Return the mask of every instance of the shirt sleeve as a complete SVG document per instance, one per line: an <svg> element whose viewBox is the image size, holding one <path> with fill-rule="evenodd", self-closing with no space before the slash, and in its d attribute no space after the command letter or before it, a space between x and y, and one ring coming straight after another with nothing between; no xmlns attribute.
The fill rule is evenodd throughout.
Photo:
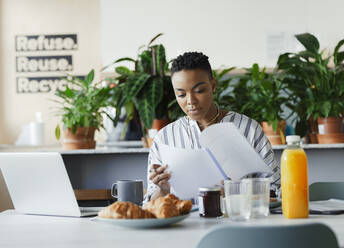
<svg viewBox="0 0 344 248"><path fill-rule="evenodd" d="M162 161L160 155L158 144L159 143L157 135L156 136L150 149L148 157L147 176L147 192L144 198L143 204L144 203L146 203L151 200L150 199L152 195L157 189L158 186L153 183L149 178L149 172L153 164L158 164L162 165Z"/></svg>
<svg viewBox="0 0 344 248"><path fill-rule="evenodd" d="M280 169L279 165L275 159L273 150L271 144L266 136L264 132L259 124L257 124L257 128L255 130L254 137L252 145L257 152L268 166L272 169L271 184L271 190L275 192L276 196L279 195L280 183ZM257 175L262 177L265 175Z"/></svg>

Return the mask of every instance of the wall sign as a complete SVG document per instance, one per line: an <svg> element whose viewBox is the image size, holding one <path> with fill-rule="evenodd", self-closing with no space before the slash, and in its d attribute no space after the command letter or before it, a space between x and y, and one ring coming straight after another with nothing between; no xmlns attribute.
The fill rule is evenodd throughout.
<svg viewBox="0 0 344 248"><path fill-rule="evenodd" d="M62 56L24 56L16 57L16 71L19 72L41 72L52 71L50 72L59 71L72 71L73 69L72 56L70 55L64 55Z"/></svg>
<svg viewBox="0 0 344 248"><path fill-rule="evenodd" d="M30 35L15 35L16 63L16 70L17 74L16 81L16 93L45 93L54 92L58 89L64 90L67 84L66 75L58 76L63 72L72 72L74 68L73 63L73 53L78 49L78 41L77 34L34 34ZM64 54L68 51L72 54ZM54 50L56 54L51 54Z"/></svg>
<svg viewBox="0 0 344 248"><path fill-rule="evenodd" d="M58 89L61 90L65 90L66 85L67 85L71 88L75 88L75 86L69 84L65 77L17 77L17 83L16 87L17 93L43 93L54 92ZM77 76L78 78L82 79L86 76Z"/></svg>
<svg viewBox="0 0 344 248"><path fill-rule="evenodd" d="M78 48L77 39L77 34L55 34L53 35L17 35L15 38L16 52L31 51L49 51L70 50L75 50Z"/></svg>

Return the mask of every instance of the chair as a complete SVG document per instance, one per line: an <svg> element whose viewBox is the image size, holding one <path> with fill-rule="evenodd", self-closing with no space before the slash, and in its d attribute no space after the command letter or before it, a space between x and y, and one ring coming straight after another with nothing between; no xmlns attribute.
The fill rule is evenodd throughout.
<svg viewBox="0 0 344 248"><path fill-rule="evenodd" d="M312 184L311 184L309 188L309 197L310 201L327 200L332 198L344 200L344 182L317 182Z"/></svg>
<svg viewBox="0 0 344 248"><path fill-rule="evenodd" d="M335 235L330 228L323 224L312 223L310 224L270 226L263 226L231 225L220 226L212 230L204 236L198 244L196 248L277 248L326 248L339 248L338 243Z"/></svg>

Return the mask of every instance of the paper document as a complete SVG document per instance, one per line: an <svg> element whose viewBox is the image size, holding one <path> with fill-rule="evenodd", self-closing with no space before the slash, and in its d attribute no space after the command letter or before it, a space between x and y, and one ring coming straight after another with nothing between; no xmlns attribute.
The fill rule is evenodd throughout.
<svg viewBox="0 0 344 248"><path fill-rule="evenodd" d="M161 145L160 149L163 163L168 165L168 169L171 173L171 177L170 181L172 192L182 199L187 199L196 198L198 192L198 188L203 186L205 187L219 184L224 178L218 169L217 170L211 159L204 149L196 149L198 150L176 148L165 145Z"/></svg>
<svg viewBox="0 0 344 248"><path fill-rule="evenodd" d="M328 212L335 211L342 211L344 214L344 200L334 199L329 199L331 200L319 201L310 201L309 203L309 207L310 211Z"/></svg>
<svg viewBox="0 0 344 248"><path fill-rule="evenodd" d="M218 123L220 124L215 124L205 129L200 136L200 142L202 146L208 148L222 167L228 177L234 180L238 180L247 175L252 173L259 172L272 173L272 169L266 164L260 156L249 143L246 138L242 135L233 123Z"/></svg>
<svg viewBox="0 0 344 248"><path fill-rule="evenodd" d="M230 123L221 123L210 126L201 133L200 138L201 145L205 148L199 149L186 149L176 148L165 145L161 145L161 155L163 164L168 164L168 169L172 174L170 181L173 192L179 197L183 199L194 198L197 196L199 187L206 187L213 186L220 183L220 181L229 177L235 181L249 174L259 172L272 173L271 169L262 159L258 154L241 134L234 124Z"/></svg>

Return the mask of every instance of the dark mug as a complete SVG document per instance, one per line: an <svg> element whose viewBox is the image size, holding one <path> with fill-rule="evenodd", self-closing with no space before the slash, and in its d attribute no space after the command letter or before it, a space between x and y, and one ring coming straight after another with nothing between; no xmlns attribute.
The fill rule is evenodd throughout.
<svg viewBox="0 0 344 248"><path fill-rule="evenodd" d="M141 180L119 180L111 186L111 195L119 201L128 201L138 205L141 205L143 200L143 181ZM117 188L117 194L115 193Z"/></svg>

